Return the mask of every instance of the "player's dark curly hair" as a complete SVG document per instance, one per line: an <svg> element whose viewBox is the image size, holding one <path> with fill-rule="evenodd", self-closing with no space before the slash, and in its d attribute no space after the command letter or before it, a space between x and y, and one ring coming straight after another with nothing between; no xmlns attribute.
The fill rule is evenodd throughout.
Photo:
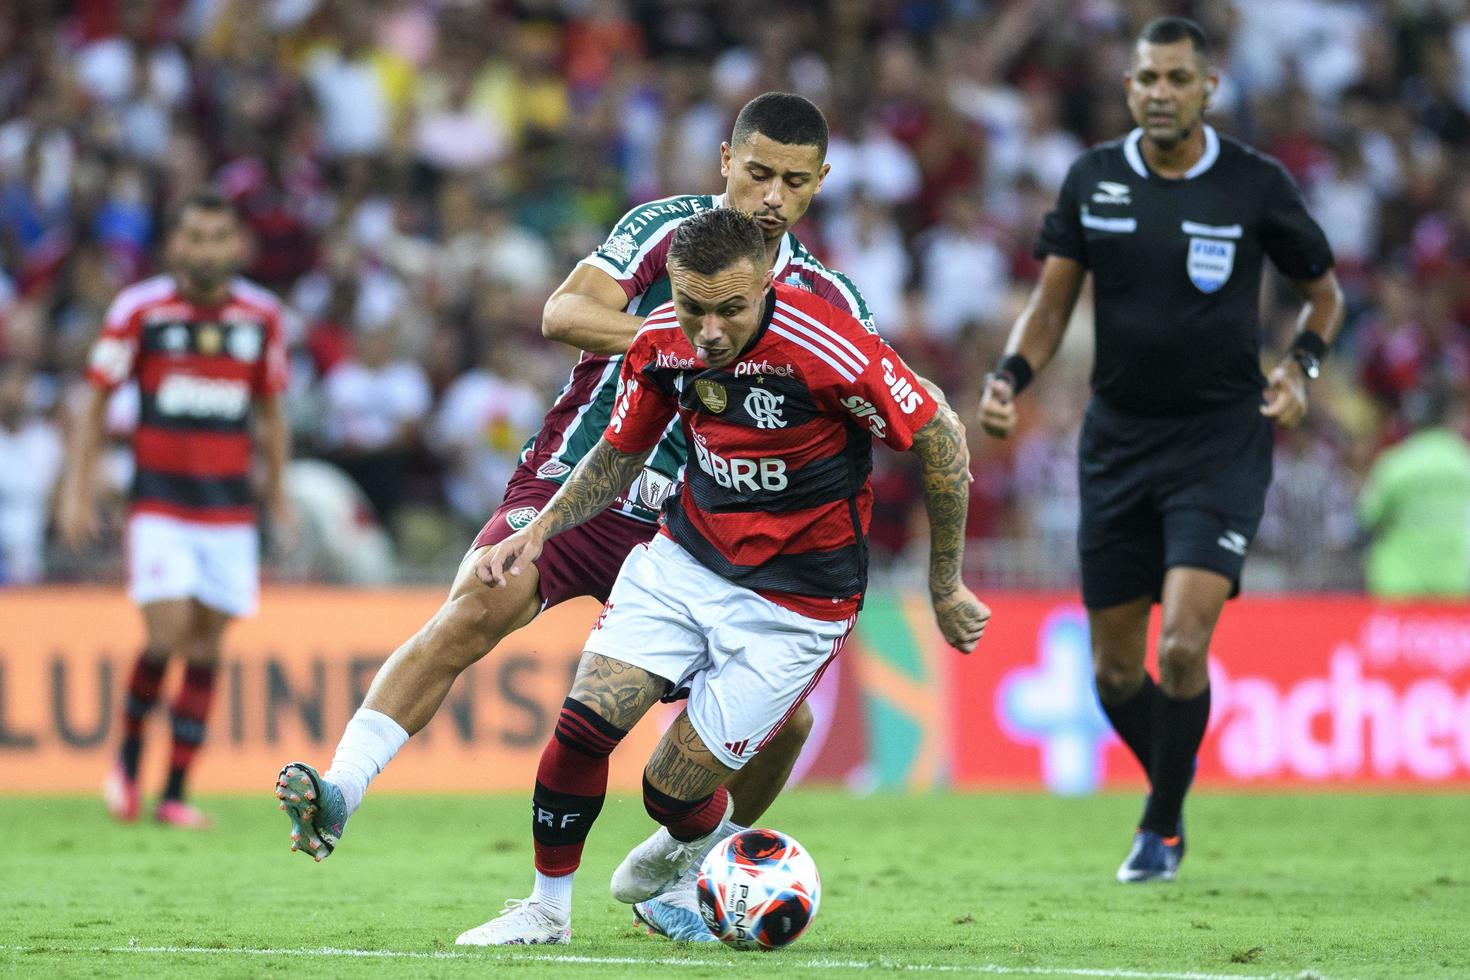
<svg viewBox="0 0 1470 980"><path fill-rule="evenodd" d="M1187 18L1174 16L1166 16L1153 19L1146 24L1139 33L1138 40L1145 43L1164 45L1173 44L1186 39L1190 41L1201 62L1205 61L1210 53L1209 41L1202 27L1195 21Z"/></svg>
<svg viewBox="0 0 1470 980"><path fill-rule="evenodd" d="M750 259L758 271L764 271L766 259L764 236L758 223L750 216L736 209L722 207L698 213L679 224L672 237L667 258L669 264L702 275L713 275L729 267L742 258Z"/></svg>
<svg viewBox="0 0 1470 980"><path fill-rule="evenodd" d="M821 111L810 101L799 95L781 92L767 92L753 99L742 108L736 119L731 138L731 146L738 147L755 135L760 134L777 143L801 146L813 145L818 148L820 157L824 160L829 140L828 125Z"/></svg>

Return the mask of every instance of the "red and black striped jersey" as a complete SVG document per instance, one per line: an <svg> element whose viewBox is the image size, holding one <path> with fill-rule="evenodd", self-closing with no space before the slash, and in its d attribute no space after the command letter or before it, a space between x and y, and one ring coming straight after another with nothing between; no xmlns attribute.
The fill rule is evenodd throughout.
<svg viewBox="0 0 1470 980"><path fill-rule="evenodd" d="M873 435L895 450L905 450L936 410L935 402L895 351L853 317L807 291L777 283L767 295L762 323L741 357L726 367L711 370L700 361L677 323L672 303L651 312L623 360L617 399L604 436L621 453L645 453L656 444L677 412L688 443L684 485L665 508L663 531L716 573L809 617L836 621L855 614L866 586Z"/></svg>
<svg viewBox="0 0 1470 980"><path fill-rule="evenodd" d="M132 493L133 511L159 513L206 523L249 523L255 519L254 497L250 483L253 444L250 429L250 411L254 398L283 391L288 376L279 300L266 290L239 277L232 282L228 299L217 306L201 306L184 299L170 275L148 279L122 290L108 311L102 332L90 353L88 379L108 391L135 376L140 396L140 414L133 445L136 466Z"/></svg>

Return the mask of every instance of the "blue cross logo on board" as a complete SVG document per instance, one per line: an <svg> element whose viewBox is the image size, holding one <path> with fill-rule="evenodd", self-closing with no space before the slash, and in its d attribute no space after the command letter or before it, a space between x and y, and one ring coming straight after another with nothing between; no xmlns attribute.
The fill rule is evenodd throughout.
<svg viewBox="0 0 1470 980"><path fill-rule="evenodd" d="M1051 792L1073 795L1095 792L1104 774L1103 749L1113 733L1097 701L1093 686L1089 630L1081 607L1071 607L1055 612L1044 621L1037 636L1037 664L1009 671L1001 680L996 693L996 714L1003 731L1016 742L1040 745L1044 783Z"/></svg>

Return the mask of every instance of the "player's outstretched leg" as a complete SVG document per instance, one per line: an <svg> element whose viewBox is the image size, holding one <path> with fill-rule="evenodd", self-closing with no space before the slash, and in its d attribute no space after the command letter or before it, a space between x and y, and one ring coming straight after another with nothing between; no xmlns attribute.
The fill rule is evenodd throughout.
<svg viewBox="0 0 1470 980"><path fill-rule="evenodd" d="M421 629L394 652L375 677L364 703L349 722L325 773L299 762L283 766L274 791L292 819L292 850L302 850L319 860L332 853L349 817L358 809L370 782L381 772L409 739L430 721L461 672L482 658L507 635L532 620L540 609L539 576L535 571L512 579L506 587L492 590L480 583L474 573L475 564L490 546L472 550L461 563L448 599ZM328 797L340 800L341 808L323 824L322 807ZM330 846L320 847L305 843L313 832L320 843L331 837ZM315 811L309 816L304 812L309 804ZM286 776L294 767L298 775ZM308 801L307 789L315 795Z"/></svg>
<svg viewBox="0 0 1470 980"><path fill-rule="evenodd" d="M625 857L612 876L612 896L628 905L643 902L669 889L713 844L728 835L729 820L734 809L733 799L724 784L735 771L713 755L695 730L686 709L666 731L644 772L644 798L646 810L662 827Z"/></svg>
<svg viewBox="0 0 1470 980"><path fill-rule="evenodd" d="M713 942L717 939L708 929L699 910L697 891L698 870L705 857L725 836L748 829L757 823L786 784L812 727L813 721L810 707L803 703L769 743L743 768L730 778L726 786L735 801L735 807L723 835L710 842L673 886L654 898L633 905L635 922L651 935L663 936L676 941Z"/></svg>

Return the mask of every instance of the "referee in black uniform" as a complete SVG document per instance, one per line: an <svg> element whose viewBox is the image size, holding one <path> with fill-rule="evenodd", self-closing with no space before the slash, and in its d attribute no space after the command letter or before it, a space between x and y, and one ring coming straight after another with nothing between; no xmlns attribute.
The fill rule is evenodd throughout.
<svg viewBox="0 0 1470 980"><path fill-rule="evenodd" d="M1149 776L1151 790L1131 851L1116 875L1120 881L1173 880L1184 851L1181 811L1210 711L1206 653L1224 602L1237 592L1244 559L1261 517L1272 466L1273 425L1295 426L1306 410L1307 388L1342 321L1343 303L1325 236L1306 211L1298 190L1280 163L1205 126L1202 116L1217 83L1202 30L1191 20L1170 17L1153 20L1141 31L1124 84L1136 128L1125 138L1090 149L1073 164L1039 238L1042 275L982 396L981 425L991 436L1006 437L1017 420L1014 398L1054 355L1088 271L1094 278L1096 357L1080 448L1080 552L1083 596L1090 622L1096 686L1104 712ZM1295 283L1304 300L1292 346L1268 377L1262 375L1258 311L1263 256ZM1155 600L1162 604L1157 685L1146 669L1148 615Z"/></svg>

